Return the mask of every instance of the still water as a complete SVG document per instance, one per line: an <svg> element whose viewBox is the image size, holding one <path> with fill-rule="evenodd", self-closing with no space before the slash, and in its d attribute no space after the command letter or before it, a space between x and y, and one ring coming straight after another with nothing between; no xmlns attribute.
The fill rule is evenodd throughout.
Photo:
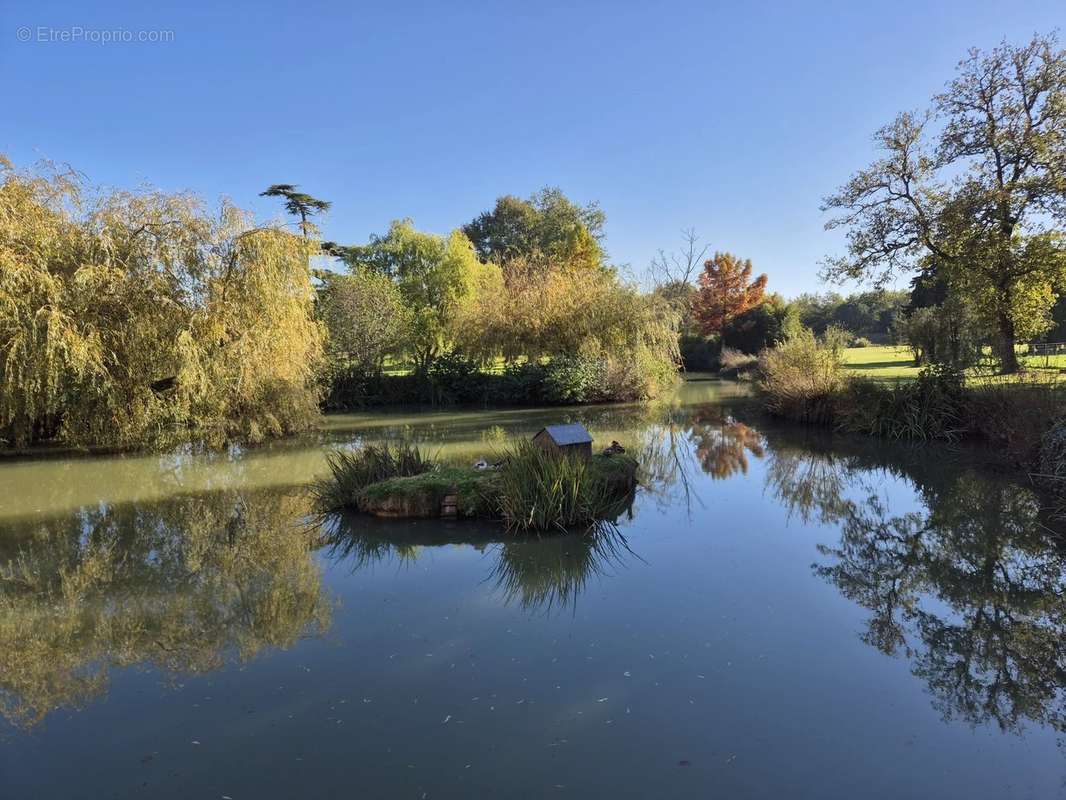
<svg viewBox="0 0 1066 800"><path fill-rule="evenodd" d="M643 407L335 416L314 436L243 452L25 460L0 463L0 798L144 798L531 797L1066 798L1066 546L1030 486L985 470L979 454L822 435L769 424L746 411L739 391L727 384L691 382L670 403ZM474 460L549 422L583 420L601 445L617 438L643 461L643 486L616 530L529 540L508 538L494 524L378 521L352 516L311 527L302 486L321 473L329 446L406 435L444 457Z"/></svg>

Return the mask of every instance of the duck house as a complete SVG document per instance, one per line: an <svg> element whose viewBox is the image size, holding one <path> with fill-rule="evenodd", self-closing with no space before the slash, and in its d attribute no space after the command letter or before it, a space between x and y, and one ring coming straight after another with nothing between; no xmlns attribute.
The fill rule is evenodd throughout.
<svg viewBox="0 0 1066 800"><path fill-rule="evenodd" d="M592 453L592 436L582 424L578 423L548 426L544 428L533 437L532 442L547 452L560 456L565 455L578 457L586 460L590 458Z"/></svg>

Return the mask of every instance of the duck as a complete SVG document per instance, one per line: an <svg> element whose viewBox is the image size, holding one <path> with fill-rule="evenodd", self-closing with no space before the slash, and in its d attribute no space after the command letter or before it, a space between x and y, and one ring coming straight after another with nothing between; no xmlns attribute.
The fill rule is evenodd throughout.
<svg viewBox="0 0 1066 800"><path fill-rule="evenodd" d="M483 457L474 463L473 467L475 470L482 471L490 469L491 465L487 463Z"/></svg>
<svg viewBox="0 0 1066 800"><path fill-rule="evenodd" d="M625 448L616 441L612 440L611 444L603 450L603 455L608 456L626 453Z"/></svg>

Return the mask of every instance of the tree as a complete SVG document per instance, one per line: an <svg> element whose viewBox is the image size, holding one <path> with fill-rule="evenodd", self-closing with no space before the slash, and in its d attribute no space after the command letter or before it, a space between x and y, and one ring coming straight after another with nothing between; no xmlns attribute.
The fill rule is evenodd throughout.
<svg viewBox="0 0 1066 800"><path fill-rule="evenodd" d="M424 372L430 362L453 338L455 320L465 304L473 301L482 285L498 276L498 267L480 263L471 243L459 229L445 237L416 230L410 220L394 221L386 235L372 237L368 244L349 250L347 263L352 270L362 270L386 276L394 281L400 296L411 315L410 350L419 370Z"/></svg>
<svg viewBox="0 0 1066 800"><path fill-rule="evenodd" d="M52 438L70 445L136 446L198 436L217 445L232 439L256 440L304 428L317 417L316 369L321 355L321 331L314 319L308 257L318 244L276 226L257 227L250 215L228 204L210 212L193 195L114 191L88 197L83 181L74 173L21 173L8 165L0 173L0 439L17 447Z"/></svg>
<svg viewBox="0 0 1066 800"><path fill-rule="evenodd" d="M902 113L874 137L884 155L825 200L824 209L838 213L826 227L847 229L847 256L825 260L825 273L828 278L873 279L882 284L899 271L936 271L997 331L996 351L1005 372L1017 371L1016 340L1038 335L1050 325L1048 314L1066 279L1066 259L1061 234L1054 228L1066 221L1066 136L1066 52L1059 50L1056 36L1037 36L1025 46L1002 44L987 54L974 49L959 65L956 78L933 100L933 108L925 114ZM939 124L931 145L927 131L934 120Z"/></svg>
<svg viewBox="0 0 1066 800"><path fill-rule="evenodd" d="M301 232L306 239L312 232L312 225L309 218L317 214L322 213L329 209L332 204L328 201L317 199L305 193L297 191L297 186L288 184L273 184L259 195L265 197L279 197L285 200L284 207L289 214L300 218L299 227Z"/></svg>
<svg viewBox="0 0 1066 800"><path fill-rule="evenodd" d="M643 294L608 271L561 268L547 272L520 272L512 279L478 295L477 301L468 305L458 319L458 343L466 353L487 360L500 356L513 361L523 356L533 362L547 355L554 360L573 359L605 366L611 399L652 397L675 379L679 357L676 313L657 295Z"/></svg>
<svg viewBox="0 0 1066 800"><path fill-rule="evenodd" d="M801 327L797 310L777 295L771 295L768 299L731 318L723 327L721 334L722 345L749 354L756 354L766 348L779 344L798 332Z"/></svg>
<svg viewBox="0 0 1066 800"><path fill-rule="evenodd" d="M710 244L699 245L699 237L693 227L681 231L682 241L682 248L680 252L671 251L668 255L663 249L659 249L649 266L648 273L649 281L653 287L675 284L691 284L698 273Z"/></svg>
<svg viewBox="0 0 1066 800"><path fill-rule="evenodd" d="M575 267L597 268L602 265L605 255L601 244L606 214L594 203L584 206L572 203L559 188L546 187L525 200L509 195L498 198L493 210L483 213L462 228L482 261L503 264L519 256L537 261L542 269L560 263Z"/></svg>
<svg viewBox="0 0 1066 800"><path fill-rule="evenodd" d="M693 305L695 300L696 288L693 282L709 249L709 244L701 244L694 228L689 228L682 231L682 249L677 252L672 251L668 254L661 248L648 266L647 280L654 292L670 302L680 316L680 329L682 337L695 335L697 326L693 314Z"/></svg>
<svg viewBox="0 0 1066 800"><path fill-rule="evenodd" d="M695 300L694 312L704 334L720 333L724 325L736 316L758 304L762 299L768 279L764 273L752 281L752 264L750 260L741 260L729 253L717 253L706 262L699 279L699 290Z"/></svg>
<svg viewBox="0 0 1066 800"><path fill-rule="evenodd" d="M367 376L380 374L387 356L404 352L410 335L411 317L394 282L387 276L362 270L349 275L326 273L321 276L323 284L318 293L317 311L328 332L326 351L334 369Z"/></svg>

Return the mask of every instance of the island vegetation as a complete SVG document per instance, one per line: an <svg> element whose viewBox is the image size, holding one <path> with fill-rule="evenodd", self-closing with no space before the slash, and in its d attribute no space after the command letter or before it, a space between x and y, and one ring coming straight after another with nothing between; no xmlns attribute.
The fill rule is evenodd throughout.
<svg viewBox="0 0 1066 800"><path fill-rule="evenodd" d="M329 458L329 475L311 488L320 514L352 510L390 518L428 518L444 516L501 520L509 531L526 533L588 529L612 522L631 505L636 485L637 461L624 453L607 452L586 458L548 453L530 441L519 441L507 448L493 465L485 463L472 467L437 462L409 443L372 445L349 451L334 451Z"/></svg>

